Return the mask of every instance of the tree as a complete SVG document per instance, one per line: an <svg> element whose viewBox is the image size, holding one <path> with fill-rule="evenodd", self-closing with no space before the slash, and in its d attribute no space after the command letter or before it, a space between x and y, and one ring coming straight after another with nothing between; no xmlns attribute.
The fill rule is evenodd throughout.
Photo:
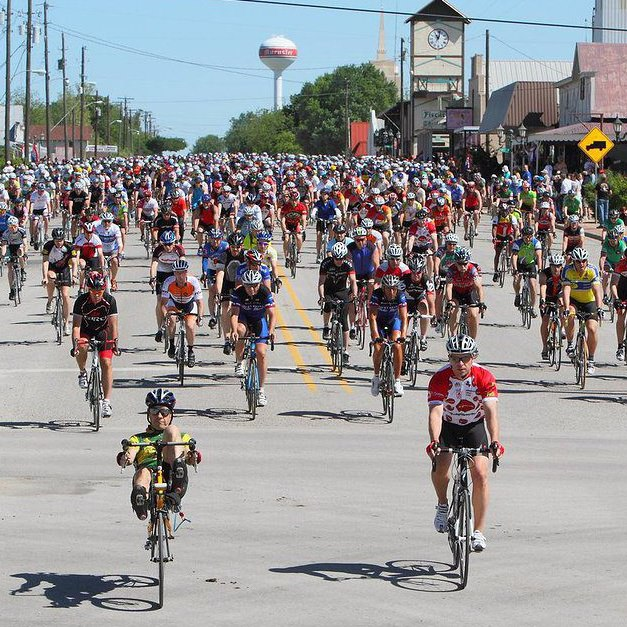
<svg viewBox="0 0 627 627"><path fill-rule="evenodd" d="M152 153L161 153L167 151L176 152L184 149L187 145L186 141L181 138L169 138L161 136L157 136L147 140L145 143L146 148Z"/></svg>
<svg viewBox="0 0 627 627"><path fill-rule="evenodd" d="M368 62L359 66L351 65L338 67L333 72L322 75L312 83L306 83L299 94L292 96L288 111L293 117L296 128L296 138L306 152L316 154L336 154L344 152L346 148L346 97L348 89L348 120L357 121L369 120L371 108L379 113L393 106L397 100L397 91L393 82L387 80L382 72Z"/></svg>
<svg viewBox="0 0 627 627"><path fill-rule="evenodd" d="M231 126L225 137L226 148L232 152L267 152L271 153L286 152L301 152L301 148L296 140L292 118L288 116L281 110L276 111L262 110L255 112L243 112L239 117L231 119Z"/></svg>
<svg viewBox="0 0 627 627"><path fill-rule="evenodd" d="M206 153L223 152L225 149L225 144L224 139L213 134L208 134L208 135L198 138L192 150L195 153Z"/></svg>

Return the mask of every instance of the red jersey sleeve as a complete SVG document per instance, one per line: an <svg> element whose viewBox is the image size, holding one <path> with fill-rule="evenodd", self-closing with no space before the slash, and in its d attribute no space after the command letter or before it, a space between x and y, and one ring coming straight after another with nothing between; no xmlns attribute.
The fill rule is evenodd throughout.
<svg viewBox="0 0 627 627"><path fill-rule="evenodd" d="M428 393L427 400L429 405L442 405L447 397L451 372L450 365L433 374L428 386Z"/></svg>
<svg viewBox="0 0 627 627"><path fill-rule="evenodd" d="M498 399L498 392L495 377L488 369L478 365L473 365L473 375L476 383L477 391L484 400L491 398Z"/></svg>

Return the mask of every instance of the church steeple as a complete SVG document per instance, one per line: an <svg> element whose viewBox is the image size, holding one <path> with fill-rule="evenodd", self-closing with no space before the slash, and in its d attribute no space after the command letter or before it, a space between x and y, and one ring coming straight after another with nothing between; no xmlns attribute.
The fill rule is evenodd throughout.
<svg viewBox="0 0 627 627"><path fill-rule="evenodd" d="M378 45L376 61L381 61L386 60L385 37L384 12L383 14L383 10L380 15L379 33L378 40Z"/></svg>

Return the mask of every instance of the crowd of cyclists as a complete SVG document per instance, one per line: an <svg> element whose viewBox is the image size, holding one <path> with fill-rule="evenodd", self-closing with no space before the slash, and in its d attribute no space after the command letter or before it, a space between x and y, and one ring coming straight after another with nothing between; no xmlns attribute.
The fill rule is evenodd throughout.
<svg viewBox="0 0 627 627"><path fill-rule="evenodd" d="M234 375L243 376L243 340L251 334L259 338L256 348L260 374L259 406L266 406L267 345L273 340L276 326L276 294L283 283L282 266L295 276L308 235L315 243L323 339L329 341L333 308L340 308L344 364L349 365L351 347L360 333L369 333L373 349L372 395L379 395L382 342L393 341L394 396L403 396L404 344L413 316L419 316L419 350L427 350L430 328L457 340L447 345L451 354L474 355L481 318L487 309L484 279L503 285L510 274L515 307L521 308L521 294L528 288L530 317L540 316L541 357L547 359L547 324L552 306L563 316L568 355L574 352L575 314L586 314L589 374L594 374L599 322L612 307L616 315L617 360L625 360L625 313L627 309L627 242L624 231L627 210L610 210L603 224L602 252L597 265L591 262L582 221L583 204L574 185L562 199L548 171L533 175L527 167L511 172L507 167L485 179L480 172L462 172L453 160L421 162L381 157L361 158L213 154L182 157L113 158L56 164L5 166L0 179L0 239L11 301L18 302L16 277L23 281L39 261L47 298L46 311L50 314L55 288L59 288L63 301L64 334L72 336L72 351L79 368L79 386L86 387L86 348L90 338L100 340L106 417L112 414L113 356L118 350L118 307L115 299L128 243L140 239L146 250L147 287L155 293L155 342L169 339L168 357L174 358L176 313L184 317L188 368L196 366L195 337L206 316L209 329L222 328L224 353L235 355ZM474 237L489 234L494 250L493 267L484 271L473 258ZM201 274L192 274L191 259L201 257ZM71 287L80 291L72 304ZM366 317L358 315L365 301Z"/></svg>

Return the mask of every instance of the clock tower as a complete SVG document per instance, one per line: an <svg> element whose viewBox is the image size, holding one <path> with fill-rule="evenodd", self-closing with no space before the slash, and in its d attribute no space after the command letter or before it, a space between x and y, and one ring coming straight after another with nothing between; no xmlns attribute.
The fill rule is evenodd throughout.
<svg viewBox="0 0 627 627"><path fill-rule="evenodd" d="M447 107L463 105L464 85L465 26L470 23L469 19L444 0L433 0L407 20L411 27L410 40L410 134L412 138L412 153L423 159L430 159L434 153L440 151L448 152L448 133L445 120Z"/></svg>

